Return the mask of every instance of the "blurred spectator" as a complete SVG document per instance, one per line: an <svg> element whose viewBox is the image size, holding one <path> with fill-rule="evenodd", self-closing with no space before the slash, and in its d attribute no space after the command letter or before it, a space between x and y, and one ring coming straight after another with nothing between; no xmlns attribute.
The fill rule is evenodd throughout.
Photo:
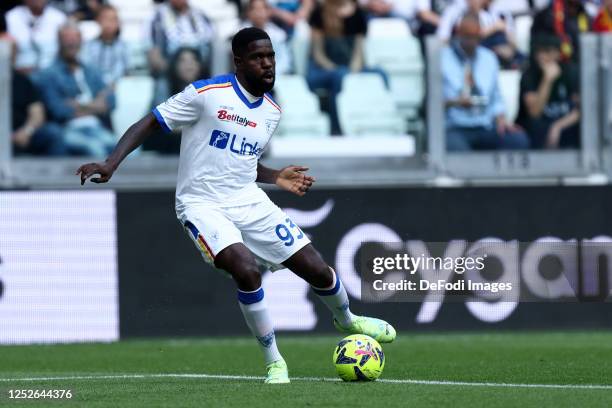
<svg viewBox="0 0 612 408"><path fill-rule="evenodd" d="M111 90L105 86L101 76L94 67L81 63L78 58L81 45L81 37L78 27L72 23L62 27L59 32L59 56L53 65L41 72L37 77L37 83L42 93L46 108L50 115L51 120L64 126L64 140L73 153L102 157L110 153L116 142L114 135L109 129L103 125L103 121L109 122L109 115L114 106L114 96Z"/></svg>
<svg viewBox="0 0 612 408"><path fill-rule="evenodd" d="M600 33L608 32L612 32L612 0L603 0L603 4L594 22L593 27L593 31Z"/></svg>
<svg viewBox="0 0 612 408"><path fill-rule="evenodd" d="M187 0L168 0L168 2L158 6L151 20L148 24L148 29L151 47L148 54L149 65L156 82L153 105L157 105L167 98L168 93L168 85L165 79L169 66L169 61L180 47L190 47L197 48L202 56L208 70L210 60L213 36L213 28L206 16L200 11L190 6Z"/></svg>
<svg viewBox="0 0 612 408"><path fill-rule="evenodd" d="M351 0L326 0L322 5L315 8L310 18L312 42L312 53L307 76L307 81L311 89L324 88L329 91L329 110L333 134L339 134L340 130L336 107L336 97L341 89L343 77L350 72L376 72L381 74L386 81L386 76L381 70L364 67L363 44L367 28L365 13Z"/></svg>
<svg viewBox="0 0 612 408"><path fill-rule="evenodd" d="M512 15L508 13L501 13L491 6L492 0L467 0L464 2L457 2L446 10L442 17L437 33L438 37L444 41L448 41L451 37L455 28L463 16L467 14L472 14L478 16L481 28L481 37L482 45L490 49L498 56L499 60L505 68L517 68L524 61L524 57L518 53L514 36L514 25Z"/></svg>
<svg viewBox="0 0 612 408"><path fill-rule="evenodd" d="M579 41L579 35L590 30L591 22L581 0L552 0L551 5L537 13L534 18L530 37L534 38L541 34L552 34L558 36L561 42L561 49L562 61L578 61Z"/></svg>
<svg viewBox="0 0 612 408"><path fill-rule="evenodd" d="M494 54L489 50L479 45L481 36L479 20L476 15L468 15L460 22L457 33L449 45L442 50L441 60L443 80L443 89L446 107L447 148L449 151L490 150L503 148L512 149L520 149L529 147L527 136L515 125L507 123L505 116L505 107L498 86L499 64Z"/></svg>
<svg viewBox="0 0 612 408"><path fill-rule="evenodd" d="M417 33L422 42L425 37L436 33L438 29L442 15L448 8L457 2L457 0L416 0L416 10L418 23Z"/></svg>
<svg viewBox="0 0 612 408"><path fill-rule="evenodd" d="M580 131L579 126L579 93L577 69L571 64L561 64L560 40L557 36L541 34L533 40L532 49L533 57L529 68L524 72L521 82L521 106L519 114L519 123L527 129L531 142L532 147L537 148L578 147Z"/></svg>
<svg viewBox="0 0 612 408"><path fill-rule="evenodd" d="M16 60L16 68L24 73L28 73L49 66L57 55L57 35L59 28L66 20L66 16L59 10L47 5L47 0L24 0L23 5L14 8L8 12L6 16L8 31L17 42L18 52Z"/></svg>
<svg viewBox="0 0 612 408"><path fill-rule="evenodd" d="M112 86L116 83L118 79L125 75L128 65L128 52L126 44L119 37L120 23L117 11L114 7L107 5L101 7L96 19L101 29L100 37L85 44L82 57L86 61L90 64L95 65L103 75L104 83L108 86Z"/></svg>
<svg viewBox="0 0 612 408"><path fill-rule="evenodd" d="M45 109L38 92L29 77L13 69L11 76L11 109L12 119L11 123L13 151L16 156L24 153L51 156L67 155L68 151L63 141L62 127L52 124L45 124ZM13 45L12 62L13 67L17 52L16 45L13 39L4 34L0 36L0 41L8 41Z"/></svg>
<svg viewBox="0 0 612 408"><path fill-rule="evenodd" d="M84 20L95 20L100 8L108 2L105 0L51 0L50 3L61 11L79 21Z"/></svg>
<svg viewBox="0 0 612 408"><path fill-rule="evenodd" d="M287 33L271 21L271 8L266 0L250 0L246 10L246 20L242 23L242 28L250 26L254 26L267 32L272 42L275 51L276 69L276 74L289 74L292 70L292 66L291 55L287 41Z"/></svg>
<svg viewBox="0 0 612 408"><path fill-rule="evenodd" d="M170 64L171 68L169 72L168 79L170 94L173 95L182 91L189 84L199 79L205 78L206 75L203 62L198 50L193 48L180 48L175 54ZM160 131L149 136L143 145L143 150L152 150L164 154L178 154L180 150L180 137L170 136L163 131Z"/></svg>
<svg viewBox="0 0 612 408"><path fill-rule="evenodd" d="M297 24L302 21L307 22L317 1L318 0L268 0L272 8L272 20L276 23L290 35L292 35L294 29Z"/></svg>

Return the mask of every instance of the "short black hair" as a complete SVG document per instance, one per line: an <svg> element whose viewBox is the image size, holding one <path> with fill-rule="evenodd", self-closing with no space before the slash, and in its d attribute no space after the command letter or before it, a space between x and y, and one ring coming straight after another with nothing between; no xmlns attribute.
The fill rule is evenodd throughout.
<svg viewBox="0 0 612 408"><path fill-rule="evenodd" d="M256 27L248 27L242 29L235 34L232 40L232 51L234 55L241 55L251 42L259 40L271 40L267 33L263 30Z"/></svg>

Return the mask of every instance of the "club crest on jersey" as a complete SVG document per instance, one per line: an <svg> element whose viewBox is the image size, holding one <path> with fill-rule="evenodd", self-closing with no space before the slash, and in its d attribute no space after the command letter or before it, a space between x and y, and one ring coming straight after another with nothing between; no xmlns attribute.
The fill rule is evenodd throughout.
<svg viewBox="0 0 612 408"><path fill-rule="evenodd" d="M260 156L264 149L258 146L258 141L254 144L249 143L244 136L241 141L236 140L238 139L237 134L230 134L230 133L218 130L213 130L209 144L209 145L222 150L227 148L229 143L229 150L233 153L246 156L253 155Z"/></svg>
<svg viewBox="0 0 612 408"><path fill-rule="evenodd" d="M230 113L226 110L222 109L217 111L218 116L217 117L219 120L231 122L238 124L242 126L248 126L254 128L257 126L257 123L249 120L245 117L236 114Z"/></svg>
<svg viewBox="0 0 612 408"><path fill-rule="evenodd" d="M279 121L278 119L266 119L265 122L266 130L269 136L271 137L275 130L278 125Z"/></svg>

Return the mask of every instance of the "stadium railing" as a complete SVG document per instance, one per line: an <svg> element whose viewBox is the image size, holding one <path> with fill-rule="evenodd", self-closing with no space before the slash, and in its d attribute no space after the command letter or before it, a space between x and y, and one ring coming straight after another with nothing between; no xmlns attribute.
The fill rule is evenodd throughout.
<svg viewBox="0 0 612 408"><path fill-rule="evenodd" d="M601 92L600 121L600 125L602 133L602 149L601 153L602 157L602 165L608 176L612 177L612 34L601 36L601 69L602 69L600 86Z"/></svg>
<svg viewBox="0 0 612 408"><path fill-rule="evenodd" d="M0 95L0 186L5 182L11 178L10 173L10 164L12 156L11 127L11 102L12 98L11 91L11 74L10 63L11 49L8 42L0 41L0 89L3 90L2 95Z"/></svg>

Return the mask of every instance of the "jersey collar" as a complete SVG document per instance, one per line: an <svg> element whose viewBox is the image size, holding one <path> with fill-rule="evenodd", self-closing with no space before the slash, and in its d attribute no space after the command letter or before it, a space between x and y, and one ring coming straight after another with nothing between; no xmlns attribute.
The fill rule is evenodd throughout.
<svg viewBox="0 0 612 408"><path fill-rule="evenodd" d="M243 93L240 88L240 87L237 82L236 75L232 75L230 80L232 84L232 86L234 90L238 96L248 108L253 109L259 107L262 103L264 98L262 97L255 101L256 102L251 103Z"/></svg>

